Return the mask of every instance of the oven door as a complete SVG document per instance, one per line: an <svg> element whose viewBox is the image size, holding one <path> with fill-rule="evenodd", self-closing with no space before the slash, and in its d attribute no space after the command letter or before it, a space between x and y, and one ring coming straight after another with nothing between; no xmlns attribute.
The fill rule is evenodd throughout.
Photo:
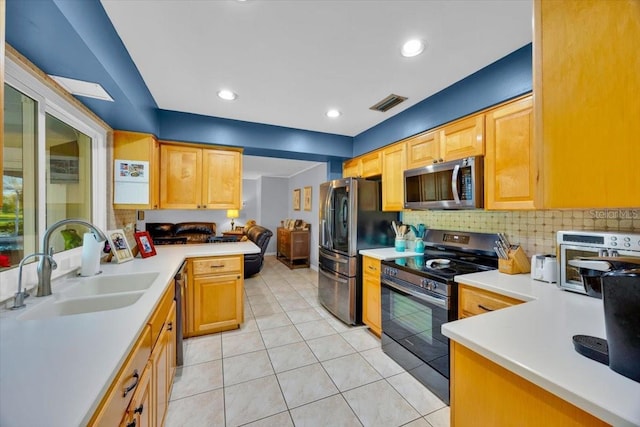
<svg viewBox="0 0 640 427"><path fill-rule="evenodd" d="M600 247L578 246L560 244L560 275L559 286L564 289L585 294L587 294L578 268L568 264L570 260L586 257L590 257L607 256L602 253L603 250L608 253L606 249ZM627 257L640 258L638 252L631 251L627 251L623 249L615 249L618 257ZM610 252L612 249L608 249Z"/></svg>
<svg viewBox="0 0 640 427"><path fill-rule="evenodd" d="M441 326L448 321L453 319L449 298L440 298L419 292L397 283L397 279L388 280L383 276L381 281L382 331L382 350L426 386L448 405L449 401L449 340L441 332Z"/></svg>

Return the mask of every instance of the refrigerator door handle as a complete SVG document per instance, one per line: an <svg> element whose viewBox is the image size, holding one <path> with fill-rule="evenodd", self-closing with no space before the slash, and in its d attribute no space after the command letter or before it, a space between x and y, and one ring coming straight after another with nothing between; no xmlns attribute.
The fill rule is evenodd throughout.
<svg viewBox="0 0 640 427"><path fill-rule="evenodd" d="M329 229L328 236L329 244L328 248L334 249L332 234L333 227L332 224L332 217L333 219L332 211L335 211L335 207L333 205L333 198L334 188L332 184L329 188L329 191L327 195L326 206L325 204L327 222Z"/></svg>
<svg viewBox="0 0 640 427"><path fill-rule="evenodd" d="M348 280L340 278L336 275L327 273L321 265L318 271L326 277L332 280L342 284L348 284Z"/></svg>
<svg viewBox="0 0 640 427"><path fill-rule="evenodd" d="M330 254L326 252L323 251L321 255L324 258L328 258L338 263L347 264L349 260L336 254Z"/></svg>

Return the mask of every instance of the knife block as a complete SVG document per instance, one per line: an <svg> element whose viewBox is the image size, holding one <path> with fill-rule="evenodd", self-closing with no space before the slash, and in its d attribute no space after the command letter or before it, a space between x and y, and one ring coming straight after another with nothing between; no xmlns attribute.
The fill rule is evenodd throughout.
<svg viewBox="0 0 640 427"><path fill-rule="evenodd" d="M508 259L498 259L498 270L502 273L514 275L513 274L529 273L531 265L527 256L522 247L519 246L515 249L509 249L508 254Z"/></svg>

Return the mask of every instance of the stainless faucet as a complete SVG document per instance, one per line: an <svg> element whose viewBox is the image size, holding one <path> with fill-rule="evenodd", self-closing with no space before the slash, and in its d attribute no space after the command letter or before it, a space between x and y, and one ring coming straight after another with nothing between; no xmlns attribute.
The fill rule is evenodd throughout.
<svg viewBox="0 0 640 427"><path fill-rule="evenodd" d="M38 278L37 297L51 295L51 273L57 266L51 263L53 253L53 249L49 243L51 235L56 229L63 225L76 224L84 226L88 228L102 241L106 240L106 237L104 233L94 225L82 219L64 219L50 226L44 233L42 247L42 252L48 255L48 257L41 257L37 268Z"/></svg>
<svg viewBox="0 0 640 427"><path fill-rule="evenodd" d="M49 258L50 264L54 270L57 266L55 260L50 255L43 253L33 253L26 256L20 261L19 265L18 288L14 298L14 304L10 309L18 309L23 308L27 305L24 304L24 299L28 297L29 295L26 290L22 291L22 278L23 266L26 260L36 256L45 257Z"/></svg>

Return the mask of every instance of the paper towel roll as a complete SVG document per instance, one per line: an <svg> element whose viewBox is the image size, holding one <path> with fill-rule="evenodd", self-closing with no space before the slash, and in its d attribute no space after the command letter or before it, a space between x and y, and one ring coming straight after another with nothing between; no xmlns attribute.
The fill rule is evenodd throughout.
<svg viewBox="0 0 640 427"><path fill-rule="evenodd" d="M83 240L83 245L81 263L81 276L92 276L98 274L100 271L101 244L97 241L96 236L92 233L84 233Z"/></svg>

